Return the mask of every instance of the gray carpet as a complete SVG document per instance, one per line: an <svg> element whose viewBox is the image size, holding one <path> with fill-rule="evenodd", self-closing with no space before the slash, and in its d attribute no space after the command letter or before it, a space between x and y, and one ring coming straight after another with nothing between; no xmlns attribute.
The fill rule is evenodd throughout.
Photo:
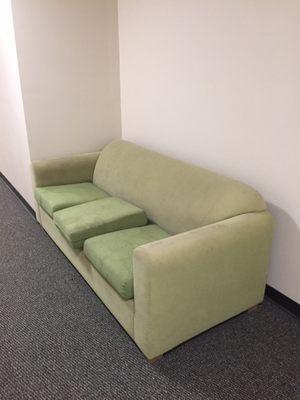
<svg viewBox="0 0 300 400"><path fill-rule="evenodd" d="M16 400L23 399L123 399L155 399L256 400L299 399L300 391L300 324L298 320L276 304L267 299L258 312L243 314L193 339L171 351L155 364L150 365L114 318L16 197L0 178L0 398Z"/></svg>

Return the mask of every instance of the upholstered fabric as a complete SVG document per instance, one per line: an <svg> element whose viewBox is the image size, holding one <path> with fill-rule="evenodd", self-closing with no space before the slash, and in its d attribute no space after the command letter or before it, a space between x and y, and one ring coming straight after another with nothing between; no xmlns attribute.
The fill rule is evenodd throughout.
<svg viewBox="0 0 300 400"><path fill-rule="evenodd" d="M134 319L135 340L147 357L152 358L167 351L178 344L223 321L263 301L273 228L273 218L268 212L246 214L204 227L170 237L164 240L144 245L134 249L133 260L135 314Z"/></svg>
<svg viewBox="0 0 300 400"><path fill-rule="evenodd" d="M95 167L97 155L73 157L72 161L63 159L34 163L35 186L46 186L92 180L100 190L129 202L145 211L150 221L156 224L102 234L86 240L84 252L72 248L69 241L65 239L72 231L62 233L43 209L38 207L39 221L116 317L148 358L156 357L205 330L224 321L262 301L265 287L273 227L272 217L265 209L265 203L259 194L249 186L198 167L168 158L125 141L118 141L112 143L102 150ZM93 235L98 233L93 228L95 214L93 201L54 213L73 212L72 208L80 210L72 216L78 236L74 235L75 245L82 244L84 228ZM91 206L90 218L81 211ZM114 229L123 229L120 225L114 225ZM104 197L99 203L110 200ZM37 196L43 208L42 202L37 191Z"/></svg>
<svg viewBox="0 0 300 400"><path fill-rule="evenodd" d="M32 169L35 185L35 187L39 187L86 182L92 182L94 169L97 160L99 156L99 151L94 153L86 153L73 156L55 159L39 160L33 161L32 165Z"/></svg>
<svg viewBox="0 0 300 400"><path fill-rule="evenodd" d="M112 197L108 197L65 209L54 213L53 216L54 221L64 235L74 248L81 248L85 239L105 233L145 225L147 222L147 217L144 211L139 208L120 199Z"/></svg>
<svg viewBox="0 0 300 400"><path fill-rule="evenodd" d="M124 299L130 299L134 297L133 286L133 272L132 257L134 249L141 245L166 238L169 234L156 225L152 224L143 227L128 229L99 236L86 240L84 246L84 253L98 271Z"/></svg>
<svg viewBox="0 0 300 400"><path fill-rule="evenodd" d="M94 172L94 183L112 195L120 197L144 209L151 220L170 233L177 233L182 232L222 220L237 215L250 212L266 210L264 201L256 191L244 184L195 166L190 165L180 161L169 158L125 141L115 141L104 148L100 154Z"/></svg>
<svg viewBox="0 0 300 400"><path fill-rule="evenodd" d="M52 217L54 212L60 210L76 205L95 200L104 198L109 196L108 194L95 185L89 182L85 182L83 183L62 185L45 187L37 188L35 190L35 196L37 201L46 212Z"/></svg>

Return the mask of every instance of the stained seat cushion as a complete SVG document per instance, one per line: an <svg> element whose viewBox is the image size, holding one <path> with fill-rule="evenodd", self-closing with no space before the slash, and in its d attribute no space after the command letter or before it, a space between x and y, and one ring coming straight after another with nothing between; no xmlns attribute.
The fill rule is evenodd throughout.
<svg viewBox="0 0 300 400"><path fill-rule="evenodd" d="M54 212L69 207L91 201L108 197L109 195L104 191L95 185L89 182L85 182L83 183L62 185L54 186L40 187L35 189L35 196L38 203L52 218Z"/></svg>
<svg viewBox="0 0 300 400"><path fill-rule="evenodd" d="M83 242L87 239L97 235L124 229L133 227L144 226L147 222L147 216L143 210L127 202L115 197L108 197L103 199L93 201L83 204L58 211L53 214L53 218L55 223L69 242L75 248L82 248Z"/></svg>
<svg viewBox="0 0 300 400"><path fill-rule="evenodd" d="M118 292L121 297L127 300L134 297L133 276L133 252L135 248L141 245L169 237L168 233L155 224L147 225L146 226L123 230L94 237L85 241L84 246L84 253L101 276L108 281L113 288Z"/></svg>

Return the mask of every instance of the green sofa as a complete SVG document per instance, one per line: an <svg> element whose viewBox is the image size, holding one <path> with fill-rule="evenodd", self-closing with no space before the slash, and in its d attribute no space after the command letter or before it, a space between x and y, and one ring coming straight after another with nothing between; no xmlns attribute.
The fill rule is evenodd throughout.
<svg viewBox="0 0 300 400"><path fill-rule="evenodd" d="M34 161L33 166L38 221L128 333L149 360L153 360L174 347L200 333L262 302L265 288L273 229L273 219L260 195L247 185L209 171L159 154L126 141L113 141L99 152L58 159Z"/></svg>

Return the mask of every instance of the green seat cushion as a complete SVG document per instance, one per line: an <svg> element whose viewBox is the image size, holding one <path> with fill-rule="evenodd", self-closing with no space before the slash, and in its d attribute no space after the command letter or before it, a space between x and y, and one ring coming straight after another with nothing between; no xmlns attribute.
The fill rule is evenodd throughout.
<svg viewBox="0 0 300 400"><path fill-rule="evenodd" d="M107 280L114 289L125 299L130 299L134 297L133 280L133 252L136 247L151 242L166 238L169 234L156 225L152 224L141 227L123 230L102 235L86 240L84 244L84 252L86 256L103 278Z"/></svg>
<svg viewBox="0 0 300 400"><path fill-rule="evenodd" d="M60 210L76 205L103 198L110 196L101 189L88 181L83 183L54 186L41 187L35 189L35 196L38 203L52 218L54 212Z"/></svg>
<svg viewBox="0 0 300 400"><path fill-rule="evenodd" d="M58 211L53 214L54 221L63 234L74 248L81 248L85 240L94 236L101 234L128 228L142 226L147 223L147 216L143 210L127 202L115 197L108 197L103 199L90 202Z"/></svg>

